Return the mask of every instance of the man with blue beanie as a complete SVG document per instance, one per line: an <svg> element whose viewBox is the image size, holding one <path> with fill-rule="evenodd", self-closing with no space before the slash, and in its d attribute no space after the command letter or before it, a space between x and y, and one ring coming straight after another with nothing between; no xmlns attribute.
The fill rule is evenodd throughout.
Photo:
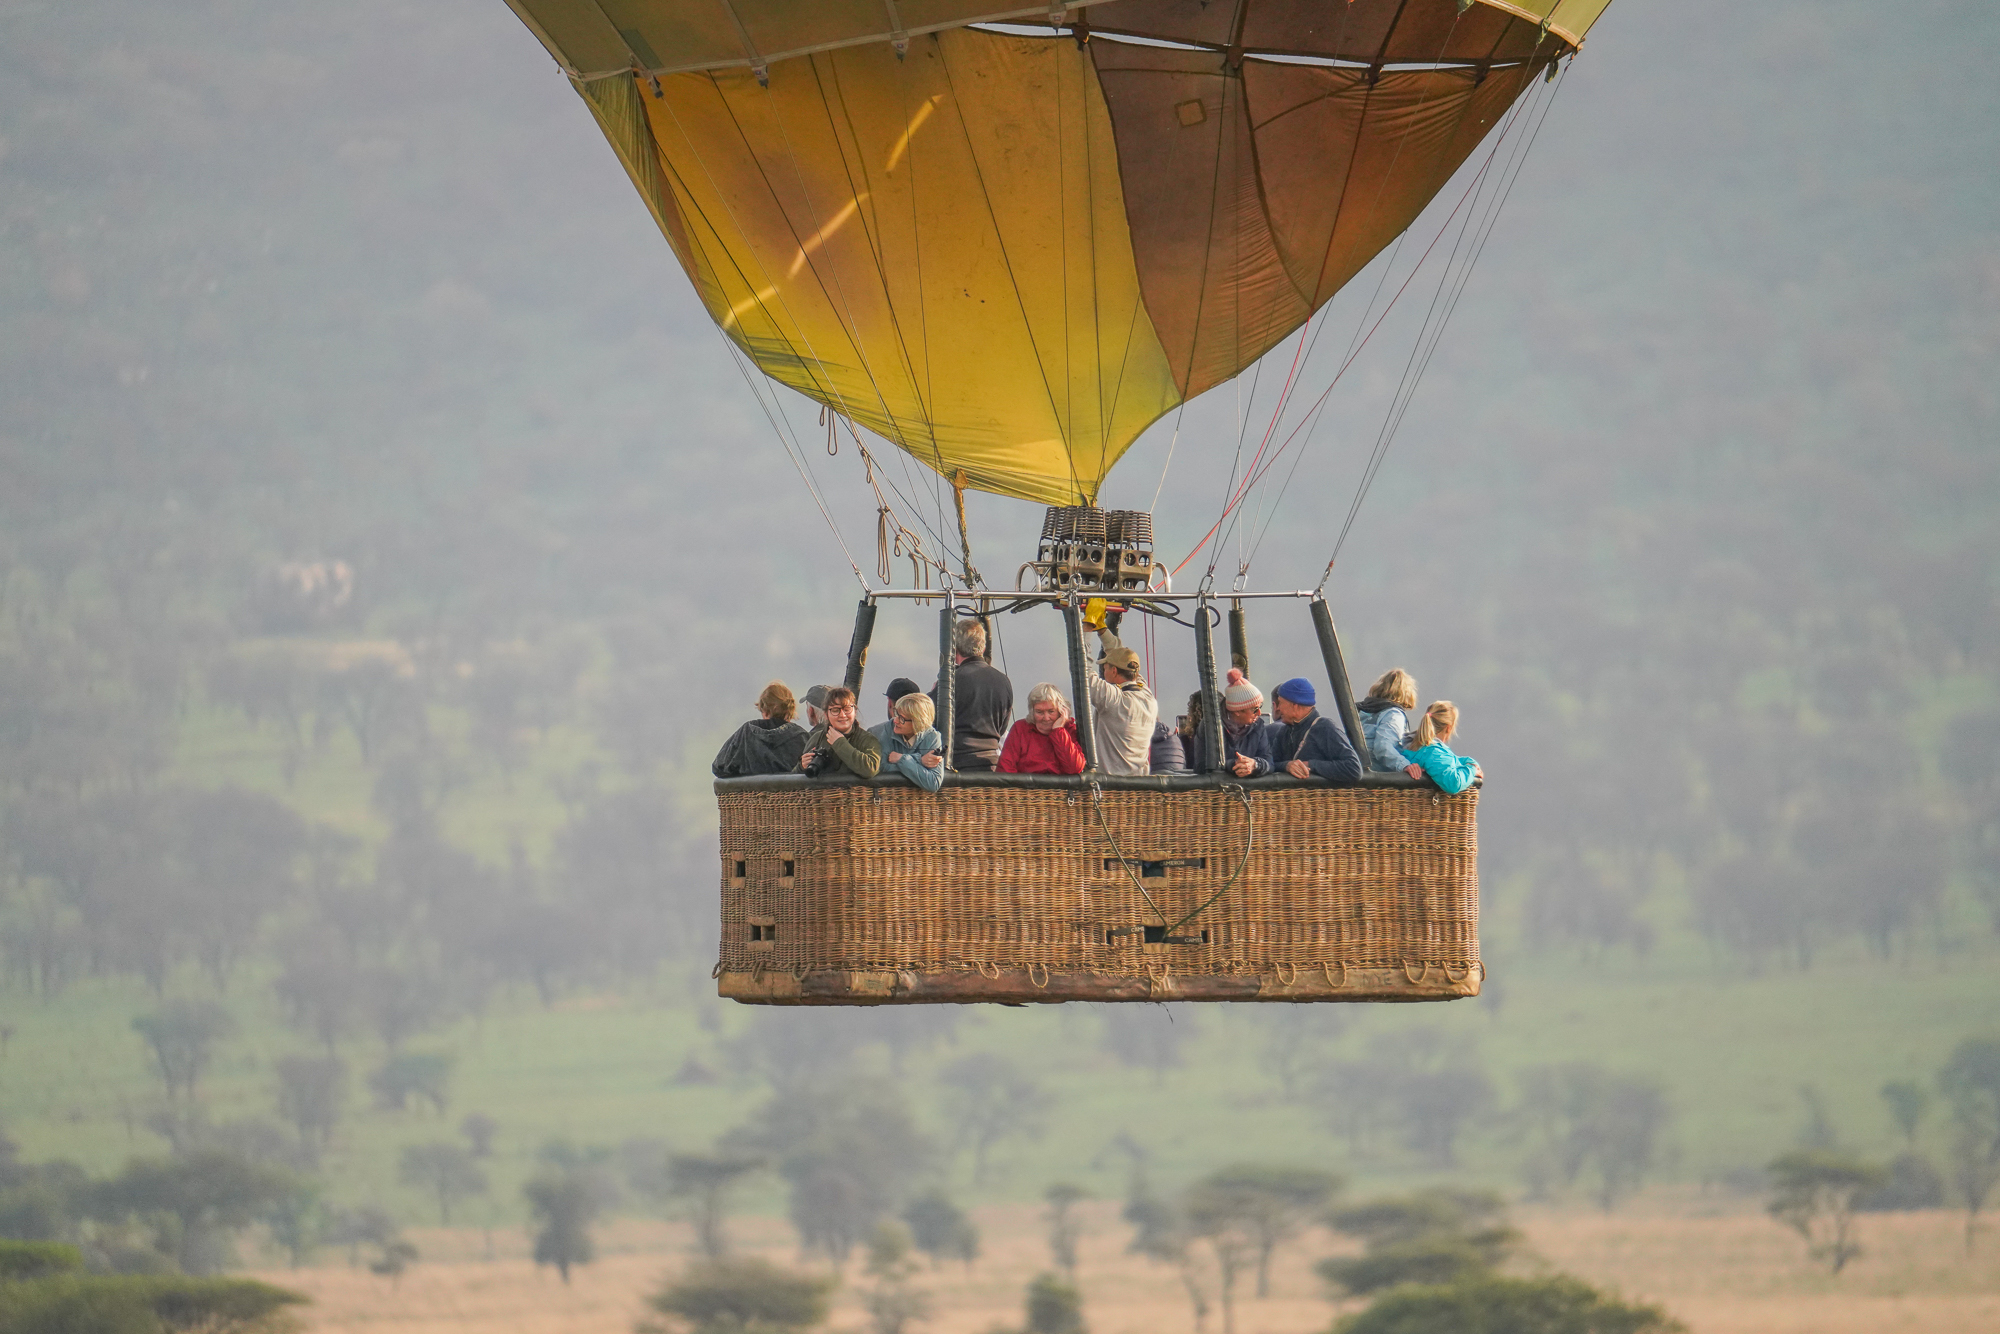
<svg viewBox="0 0 2000 1334"><path fill-rule="evenodd" d="M1345 732L1316 710L1316 688L1306 678L1292 678L1275 687L1273 708L1277 722L1270 740L1277 769L1297 779L1312 777L1334 781L1355 781L1362 775L1361 761Z"/></svg>

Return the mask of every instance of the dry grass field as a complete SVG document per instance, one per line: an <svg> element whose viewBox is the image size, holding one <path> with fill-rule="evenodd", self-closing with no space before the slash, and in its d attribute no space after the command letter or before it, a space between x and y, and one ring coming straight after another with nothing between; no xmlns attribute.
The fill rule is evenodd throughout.
<svg viewBox="0 0 2000 1334"><path fill-rule="evenodd" d="M1836 1279L1806 1264L1799 1239L1753 1210L1707 1211L1698 1199L1659 1195L1620 1215L1530 1210L1519 1216L1539 1266L1570 1272L1631 1297L1662 1303L1696 1334L1975 1334L2000 1330L2000 1237L1988 1236L1970 1259L1962 1249L1962 1214L1877 1215L1862 1220L1866 1254ZM525 1237L513 1230L488 1237L476 1230L413 1231L425 1258L395 1285L331 1254L321 1267L261 1274L313 1296L307 1327L321 1334L627 1334L644 1312L644 1296L686 1260L690 1235L678 1224L623 1219L599 1231L600 1256L565 1288L553 1271L532 1266ZM982 1334L998 1325L1019 1325L1022 1289L1048 1261L1037 1211L1027 1205L980 1210L985 1256L971 1272L955 1267L922 1275L936 1306L928 1334ZM1080 1271L1092 1334L1180 1334L1195 1327L1178 1275L1124 1254L1127 1233L1112 1204L1088 1205ZM1311 1273L1310 1261L1339 1247L1338 1240L1317 1232L1282 1254L1269 1300L1239 1299L1238 1334L1305 1334L1326 1329L1335 1311ZM782 1263L796 1263L789 1229L777 1220L749 1219L735 1226L739 1246ZM833 1329L858 1332L866 1327L856 1288L864 1282L857 1259L837 1302ZM1221 1330L1219 1309L1207 1328Z"/></svg>

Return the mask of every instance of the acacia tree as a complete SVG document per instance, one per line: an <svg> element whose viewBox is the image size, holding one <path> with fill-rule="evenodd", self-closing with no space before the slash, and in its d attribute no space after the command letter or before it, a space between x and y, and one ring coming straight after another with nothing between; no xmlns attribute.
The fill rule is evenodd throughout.
<svg viewBox="0 0 2000 1334"><path fill-rule="evenodd" d="M1182 1210L1188 1235L1205 1242L1216 1260L1224 1334L1234 1334L1235 1287L1244 1269L1254 1266L1259 1250L1258 1214L1260 1201L1240 1184L1214 1175L1197 1182L1186 1194Z"/></svg>
<svg viewBox="0 0 2000 1334"><path fill-rule="evenodd" d="M1915 1150L1918 1131L1930 1108L1932 1098L1922 1084L1912 1080L1887 1081L1878 1092L1887 1106L1898 1131L1904 1137L1906 1149Z"/></svg>
<svg viewBox="0 0 2000 1334"><path fill-rule="evenodd" d="M912 1183L927 1169L932 1151L904 1106L879 1089L857 1084L829 1084L794 1088L773 1098L745 1125L724 1138L727 1151L768 1156L790 1187L789 1213L804 1247L824 1253L836 1266L843 1266L851 1251L902 1204Z"/></svg>
<svg viewBox="0 0 2000 1334"><path fill-rule="evenodd" d="M930 1257L934 1268L948 1258L961 1260L969 1270L979 1256L979 1232L969 1217L951 1201L942 1190L932 1190L914 1198L902 1213L903 1220L910 1229L915 1246Z"/></svg>
<svg viewBox="0 0 2000 1334"><path fill-rule="evenodd" d="M928 1319L932 1310L929 1295L910 1285L916 1267L910 1257L912 1242L907 1229L897 1221L883 1221L869 1238L866 1273L875 1283L863 1296L863 1304L869 1315L874 1334L902 1334L913 1323Z"/></svg>
<svg viewBox="0 0 2000 1334"><path fill-rule="evenodd" d="M1070 1282L1074 1283L1076 1276L1079 1229L1077 1220L1071 1211L1074 1205L1088 1198L1088 1192L1072 1183L1058 1183L1049 1186L1043 1195L1047 1206L1045 1218L1049 1228L1049 1242L1053 1263L1062 1270Z"/></svg>
<svg viewBox="0 0 2000 1334"><path fill-rule="evenodd" d="M215 1044L235 1031L235 1021L228 1011L214 1002L178 999L165 1002L154 1012L133 1018L132 1026L148 1044L170 1101L181 1095L192 1100L199 1079L213 1059Z"/></svg>
<svg viewBox="0 0 2000 1334"><path fill-rule="evenodd" d="M230 1235L256 1221L295 1190L295 1180L289 1173L220 1150L197 1150L180 1157L131 1161L120 1175L105 1183L99 1192L99 1211L113 1216L167 1214L177 1222L174 1259L186 1273L210 1272L223 1263Z"/></svg>
<svg viewBox="0 0 2000 1334"><path fill-rule="evenodd" d="M1855 1197L1885 1185L1888 1174L1881 1168L1828 1149L1801 1149L1778 1157L1768 1167L1774 1191L1767 1208L1774 1218L1802 1235L1811 1258L1824 1263L1836 1274L1863 1251L1854 1233Z"/></svg>
<svg viewBox="0 0 2000 1334"><path fill-rule="evenodd" d="M1965 1242L1968 1253L1972 1250L1978 1215L2000 1178L2000 1037L1980 1037L1961 1040L1938 1075L1938 1086L1951 1107L1954 1127L1951 1161L1953 1180L1967 1209Z"/></svg>
<svg viewBox="0 0 2000 1334"><path fill-rule="evenodd" d="M589 1263L595 1255L591 1229L603 1205L602 1185L596 1174L584 1166L546 1168L522 1188L538 1226L534 1247L534 1263L555 1265L565 1285L569 1284L571 1266Z"/></svg>
<svg viewBox="0 0 2000 1334"><path fill-rule="evenodd" d="M1616 1075L1591 1062L1532 1067L1521 1075L1522 1096L1517 1118L1534 1138L1528 1159L1528 1175L1538 1194L1551 1175L1559 1175L1565 1185L1573 1185L1588 1172L1597 1176L1596 1201L1607 1212L1638 1188L1657 1163L1660 1139L1672 1117L1664 1088L1649 1079Z"/></svg>
<svg viewBox="0 0 2000 1334"><path fill-rule="evenodd" d="M1363 1255L1330 1257L1317 1263L1316 1272L1338 1291L1360 1295L1408 1283L1447 1284L1487 1275L1519 1244L1519 1234L1506 1223L1504 1203L1496 1193L1434 1188L1399 1197L1383 1197L1333 1211L1325 1220L1332 1229L1364 1240Z"/></svg>
<svg viewBox="0 0 2000 1334"><path fill-rule="evenodd" d="M279 1082L277 1101L279 1113L296 1128L301 1142L314 1157L325 1148L339 1119L346 1092L347 1068L345 1062L334 1056L317 1057L289 1054L276 1060L275 1069Z"/></svg>
<svg viewBox="0 0 2000 1334"><path fill-rule="evenodd" d="M437 1201L441 1226L450 1226L452 1205L465 1197L484 1193L488 1186L487 1179L467 1147L448 1141L438 1141L405 1146L400 1157L400 1178L404 1184L430 1192Z"/></svg>
<svg viewBox="0 0 2000 1334"><path fill-rule="evenodd" d="M535 1263L556 1265L567 1285L571 1265L589 1263L595 1255L591 1230L600 1214L617 1200L617 1190L609 1172L610 1150L579 1147L558 1139L545 1144L538 1155L542 1166L523 1188L538 1226L534 1249Z"/></svg>
<svg viewBox="0 0 2000 1334"><path fill-rule="evenodd" d="M1256 1297L1269 1297L1269 1267L1276 1248L1302 1233L1326 1208L1342 1184L1340 1176L1316 1169L1289 1165L1244 1163L1223 1167L1204 1180L1205 1187L1228 1193L1236 1202L1255 1241Z"/></svg>
<svg viewBox="0 0 2000 1334"><path fill-rule="evenodd" d="M938 1077L945 1091L948 1112L955 1126L953 1152L969 1146L974 1157L974 1185L985 1184L991 1150L1010 1138L1037 1138L1045 1128L1051 1100L1045 1088L1007 1058L996 1053L976 1052L949 1063Z"/></svg>
<svg viewBox="0 0 2000 1334"><path fill-rule="evenodd" d="M711 1153L670 1154L666 1165L665 1192L669 1197L685 1201L702 1254L711 1261L721 1261L729 1251L725 1225L730 1196L747 1178L768 1165L762 1157L745 1154Z"/></svg>

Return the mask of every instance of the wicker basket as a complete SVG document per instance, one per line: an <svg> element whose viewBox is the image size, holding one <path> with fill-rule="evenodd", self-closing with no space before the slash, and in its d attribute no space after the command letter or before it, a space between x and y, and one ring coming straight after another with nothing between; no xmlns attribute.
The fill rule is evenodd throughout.
<svg viewBox="0 0 2000 1334"><path fill-rule="evenodd" d="M1483 973L1477 942L1476 791L1449 797L1397 774L1339 787L1280 778L1225 782L1210 776L1081 779L964 774L931 796L896 778L864 782L793 777L721 780L722 943L717 971L722 996L753 1004L834 1004L1193 1000L1272 1001L1440 1000L1477 995ZM1221 896L1163 941L1164 930L1221 891Z"/></svg>

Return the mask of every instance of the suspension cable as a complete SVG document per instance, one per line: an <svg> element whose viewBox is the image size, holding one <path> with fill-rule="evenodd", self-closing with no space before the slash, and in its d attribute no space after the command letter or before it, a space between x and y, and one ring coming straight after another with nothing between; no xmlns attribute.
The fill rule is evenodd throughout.
<svg viewBox="0 0 2000 1334"><path fill-rule="evenodd" d="M1405 365L1404 380L1392 402L1372 455L1314 593L1323 591L1361 508L1440 341L1469 278L1514 187L1527 156L1536 141L1569 69L1565 64L1557 76L1525 141L1517 144L1514 157L1503 171L1503 181L1475 233L1473 244L1432 333L1428 314L1425 329L1419 332L1420 360L1413 350L1411 363ZM1422 344L1428 332L1428 347Z"/></svg>

